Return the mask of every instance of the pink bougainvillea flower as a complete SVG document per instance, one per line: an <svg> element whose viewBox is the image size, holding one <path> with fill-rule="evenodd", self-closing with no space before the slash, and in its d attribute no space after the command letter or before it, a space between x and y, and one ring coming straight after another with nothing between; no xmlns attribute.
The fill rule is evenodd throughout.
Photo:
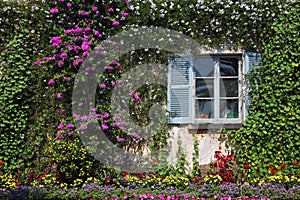
<svg viewBox="0 0 300 200"><path fill-rule="evenodd" d="M54 85L55 82L54 79L50 79L48 82L48 85Z"/></svg>
<svg viewBox="0 0 300 200"><path fill-rule="evenodd" d="M67 7L70 8L72 7L72 4L71 3L67 3Z"/></svg>
<svg viewBox="0 0 300 200"><path fill-rule="evenodd" d="M128 15L128 13L123 11L122 12L122 16L127 17Z"/></svg>
<svg viewBox="0 0 300 200"><path fill-rule="evenodd" d="M109 113L107 112L106 111L103 117L106 118L110 117L109 116Z"/></svg>
<svg viewBox="0 0 300 200"><path fill-rule="evenodd" d="M63 130L64 129L64 125L63 124L59 124L57 128L59 129L57 130Z"/></svg>
<svg viewBox="0 0 300 200"><path fill-rule="evenodd" d="M83 116L79 119L82 121L86 121L90 118L87 116Z"/></svg>
<svg viewBox="0 0 300 200"><path fill-rule="evenodd" d="M113 70L113 67L111 66L107 66L104 68L110 71Z"/></svg>
<svg viewBox="0 0 300 200"><path fill-rule="evenodd" d="M39 61L37 61L33 63L36 64L34 65L41 66L41 62Z"/></svg>
<svg viewBox="0 0 300 200"><path fill-rule="evenodd" d="M63 61L59 61L58 64L59 68L60 67L64 64Z"/></svg>
<svg viewBox="0 0 300 200"><path fill-rule="evenodd" d="M56 139L62 139L64 137L58 134L56 135Z"/></svg>
<svg viewBox="0 0 300 200"><path fill-rule="evenodd" d="M87 32L91 31L91 28L89 27L87 27L83 29L85 30L83 31Z"/></svg>
<svg viewBox="0 0 300 200"><path fill-rule="evenodd" d="M133 94L133 98L137 101L141 100L140 99L139 95L137 94Z"/></svg>
<svg viewBox="0 0 300 200"><path fill-rule="evenodd" d="M57 98L59 99L63 98L62 97L61 93L57 93Z"/></svg>
<svg viewBox="0 0 300 200"><path fill-rule="evenodd" d="M89 49L89 45L85 42L83 42L81 46L81 49L85 51L87 51Z"/></svg>
<svg viewBox="0 0 300 200"><path fill-rule="evenodd" d="M120 24L117 20L114 20L114 21L112 25L117 26Z"/></svg>
<svg viewBox="0 0 300 200"><path fill-rule="evenodd" d="M73 62L73 66L78 66L79 64L79 62L75 61Z"/></svg>
<svg viewBox="0 0 300 200"><path fill-rule="evenodd" d="M62 42L61 37L57 36L55 36L51 38L52 46L55 47L56 47Z"/></svg>
<svg viewBox="0 0 300 200"><path fill-rule="evenodd" d="M106 88L106 87L105 83L102 83L101 86L102 89Z"/></svg>
<svg viewBox="0 0 300 200"><path fill-rule="evenodd" d="M86 50L83 54L83 56L87 57L88 56L91 54L87 51Z"/></svg>
<svg viewBox="0 0 300 200"><path fill-rule="evenodd" d="M61 54L61 58L66 59L67 58L67 54L68 53L64 52Z"/></svg>
<svg viewBox="0 0 300 200"><path fill-rule="evenodd" d="M102 129L104 130L108 130L110 128L105 124L101 124Z"/></svg>
<svg viewBox="0 0 300 200"><path fill-rule="evenodd" d="M74 126L74 125L70 123L71 124L69 124L65 127L69 128L73 128Z"/></svg>
<svg viewBox="0 0 300 200"><path fill-rule="evenodd" d="M97 11L98 9L96 6L92 8L93 11Z"/></svg>
<svg viewBox="0 0 300 200"><path fill-rule="evenodd" d="M55 14L56 14L60 11L56 8L52 8L51 10L50 8L50 13Z"/></svg>
<svg viewBox="0 0 300 200"><path fill-rule="evenodd" d="M66 134L69 136L73 136L74 135L74 131L72 131Z"/></svg>
<svg viewBox="0 0 300 200"><path fill-rule="evenodd" d="M114 10L111 6L108 10L108 12L114 12Z"/></svg>

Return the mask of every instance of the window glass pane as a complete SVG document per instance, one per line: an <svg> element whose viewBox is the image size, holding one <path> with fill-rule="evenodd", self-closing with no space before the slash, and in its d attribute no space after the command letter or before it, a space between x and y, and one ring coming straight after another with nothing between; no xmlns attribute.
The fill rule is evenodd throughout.
<svg viewBox="0 0 300 200"><path fill-rule="evenodd" d="M221 76L238 76L238 58L220 58L220 72Z"/></svg>
<svg viewBox="0 0 300 200"><path fill-rule="evenodd" d="M196 74L196 77L213 77L214 75L214 62L212 58L210 57L196 57L194 60L194 65Z"/></svg>
<svg viewBox="0 0 300 200"><path fill-rule="evenodd" d="M220 79L220 97L238 97L238 78L222 78L224 79Z"/></svg>
<svg viewBox="0 0 300 200"><path fill-rule="evenodd" d="M198 98L205 97L213 97L214 95L214 79L196 79L196 90L195 88L196 93L196 97L200 97Z"/></svg>
<svg viewBox="0 0 300 200"><path fill-rule="evenodd" d="M200 99L202 100L197 99L196 102L196 118L214 118L214 101L209 99Z"/></svg>
<svg viewBox="0 0 300 200"><path fill-rule="evenodd" d="M238 99L231 99L229 100L220 100L220 118L238 118Z"/></svg>

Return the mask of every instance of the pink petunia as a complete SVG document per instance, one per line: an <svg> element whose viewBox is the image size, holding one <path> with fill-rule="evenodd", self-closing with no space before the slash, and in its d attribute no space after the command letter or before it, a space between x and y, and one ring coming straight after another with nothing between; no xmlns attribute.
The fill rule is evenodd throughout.
<svg viewBox="0 0 300 200"><path fill-rule="evenodd" d="M93 11L97 11L98 9L96 6L92 8Z"/></svg>
<svg viewBox="0 0 300 200"><path fill-rule="evenodd" d="M60 11L56 8L52 8L51 10L50 8L50 13L55 14L56 14Z"/></svg>
<svg viewBox="0 0 300 200"><path fill-rule="evenodd" d="M115 87L116 83L113 81L111 81L112 88L113 87Z"/></svg>
<svg viewBox="0 0 300 200"><path fill-rule="evenodd" d="M110 71L113 70L113 67L111 66L107 66L104 68Z"/></svg>
<svg viewBox="0 0 300 200"><path fill-rule="evenodd" d="M85 30L83 31L87 32L91 31L91 28L89 27L87 27L83 29Z"/></svg>
<svg viewBox="0 0 300 200"><path fill-rule="evenodd" d="M114 10L111 6L108 10L108 12L114 12Z"/></svg>
<svg viewBox="0 0 300 200"><path fill-rule="evenodd" d="M119 142L123 142L124 140L124 138L118 138L117 141Z"/></svg>
<svg viewBox="0 0 300 200"><path fill-rule="evenodd" d="M57 93L57 98L59 99L63 98L62 97L61 93Z"/></svg>
<svg viewBox="0 0 300 200"><path fill-rule="evenodd" d="M85 51L89 49L89 45L85 42L83 42L82 46L81 44L81 49Z"/></svg>
<svg viewBox="0 0 300 200"><path fill-rule="evenodd" d="M67 3L67 7L70 8L72 7L72 4L71 3Z"/></svg>
<svg viewBox="0 0 300 200"><path fill-rule="evenodd" d="M106 88L106 87L105 83L102 83L101 86L102 89Z"/></svg>
<svg viewBox="0 0 300 200"><path fill-rule="evenodd" d="M106 118L110 117L109 116L109 113L107 112L106 111L103 117Z"/></svg>

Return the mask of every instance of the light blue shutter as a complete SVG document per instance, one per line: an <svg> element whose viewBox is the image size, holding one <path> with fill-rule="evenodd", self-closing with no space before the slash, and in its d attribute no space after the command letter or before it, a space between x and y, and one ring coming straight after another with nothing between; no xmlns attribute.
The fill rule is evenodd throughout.
<svg viewBox="0 0 300 200"><path fill-rule="evenodd" d="M174 124L192 123L192 61L191 56L175 54L175 59L169 60L168 71L168 101L169 119L169 123Z"/></svg>
<svg viewBox="0 0 300 200"><path fill-rule="evenodd" d="M262 56L262 54L257 52L246 52L245 55L245 63L246 81L246 86L245 109L245 114L247 117L249 108L251 102L251 98L249 94L250 88L249 90L250 83L249 85L249 80L247 76L249 74L250 74L254 66L260 65L258 64L260 63Z"/></svg>

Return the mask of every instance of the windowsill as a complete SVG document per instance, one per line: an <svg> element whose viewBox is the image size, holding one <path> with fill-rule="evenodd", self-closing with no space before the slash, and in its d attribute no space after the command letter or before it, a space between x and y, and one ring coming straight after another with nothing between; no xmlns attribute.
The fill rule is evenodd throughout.
<svg viewBox="0 0 300 200"><path fill-rule="evenodd" d="M240 128L242 127L242 123L226 123L222 124L224 123L219 124L215 123L199 123L197 124L190 124L188 125L188 129L193 129L204 130L213 129L211 130L216 130L224 128L227 129L231 129L235 130Z"/></svg>

